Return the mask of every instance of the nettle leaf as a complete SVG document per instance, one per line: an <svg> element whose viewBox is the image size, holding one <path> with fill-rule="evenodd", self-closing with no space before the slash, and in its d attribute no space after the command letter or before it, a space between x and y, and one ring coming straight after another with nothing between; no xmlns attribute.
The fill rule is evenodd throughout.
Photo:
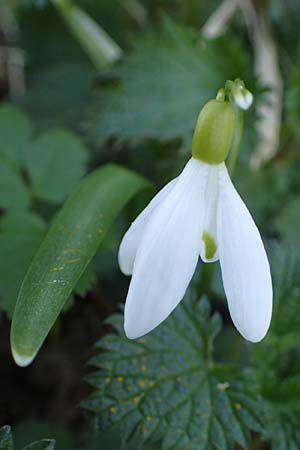
<svg viewBox="0 0 300 450"><path fill-rule="evenodd" d="M46 226L43 220L38 215L28 212L8 214L1 217L0 222L0 252L1 256L0 261L0 303L1 309L5 310L8 315L12 316L18 292L25 274L33 256L44 236L46 230Z"/></svg>
<svg viewBox="0 0 300 450"><path fill-rule="evenodd" d="M28 149L27 154L26 166L32 183L32 187L36 197L42 200L57 203L62 201L66 196L76 185L85 172L85 168L87 161L87 154L86 149L80 140L74 134L64 130L51 130L43 134L32 143Z"/></svg>
<svg viewBox="0 0 300 450"><path fill-rule="evenodd" d="M289 413L275 416L273 412L270 417L270 420L268 430L266 437L271 440L271 446L272 450L298 450L300 447L300 436L299 419L299 415L287 414Z"/></svg>
<svg viewBox="0 0 300 450"><path fill-rule="evenodd" d="M91 121L94 125L97 139L101 140L110 136L126 139L156 138L166 140L181 137L185 147L190 147L193 128L201 107L210 98L215 97L217 89L223 86L226 79L240 77L247 81L247 86L253 84L249 79L249 66L242 51L236 42L230 42L229 37L212 42L199 42L197 37L187 30L174 24L170 19L166 19L162 29L140 38L135 44L135 48L115 70L115 76L120 82L112 87L102 91L91 115Z"/></svg>
<svg viewBox="0 0 300 450"><path fill-rule="evenodd" d="M5 426L0 429L0 450L14 450L13 438L12 437L11 427L9 426ZM42 439L44 440L37 441L33 443L26 446L23 450L54 450L55 448L55 442L54 440L46 439Z"/></svg>
<svg viewBox="0 0 300 450"><path fill-rule="evenodd" d="M300 435L299 428L300 406L300 318L300 247L274 244L269 246L269 256L271 264L274 289L274 311L270 331L260 345L254 347L253 355L255 363L259 371L260 390L267 405L265 418L264 437L272 442L272 450L295 450L300 448Z"/></svg>
<svg viewBox="0 0 300 450"><path fill-rule="evenodd" d="M30 88L20 102L23 107L31 114L39 128L47 129L54 126L66 126L78 129L78 125L82 120L83 113L89 102L93 86L96 76L96 72L91 65L84 62L72 62L64 61L49 65L35 72L31 80ZM57 19L55 15L55 20L52 24L53 28L57 23ZM58 42L53 51L57 52ZM36 49L37 34L34 40ZM65 36L60 39L66 42ZM66 54L70 55L69 47ZM45 24L49 25L47 16L47 21ZM41 20L39 16L37 23Z"/></svg>
<svg viewBox="0 0 300 450"><path fill-rule="evenodd" d="M123 317L119 314L111 317L110 322L118 334L109 334L100 340L98 346L103 352L92 359L91 363L99 369L88 379L97 391L83 404L97 416L97 425L102 432L116 426L120 427L124 440L128 441L134 434L139 434L143 441L162 439L162 450L188 449L207 450L232 450L235 442L244 448L249 448L250 430L261 431L261 416L262 405L256 393L256 388L252 372L240 367L222 366L215 363L212 358L212 344L221 327L219 314L210 315L210 307L205 298L198 303L193 295L187 295L183 302L162 325L145 337L134 341L128 340L123 333Z"/></svg>
<svg viewBox="0 0 300 450"><path fill-rule="evenodd" d="M274 309L271 328L272 335L276 335L282 341L283 338L288 339L288 335L296 333L300 337L300 247L298 246L285 244L284 247L274 243L270 250L270 256L274 287Z"/></svg>

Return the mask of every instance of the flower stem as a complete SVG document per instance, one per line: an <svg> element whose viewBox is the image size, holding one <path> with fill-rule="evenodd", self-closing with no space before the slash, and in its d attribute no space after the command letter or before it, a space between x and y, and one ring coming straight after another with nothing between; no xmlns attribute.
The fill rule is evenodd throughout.
<svg viewBox="0 0 300 450"><path fill-rule="evenodd" d="M238 157L243 130L243 111L239 108L235 106L234 108L235 114L235 124L233 140L232 145L228 159L227 164L228 170L231 177L232 178L234 174Z"/></svg>
<svg viewBox="0 0 300 450"><path fill-rule="evenodd" d="M102 70L120 58L122 51L120 47L113 40L93 19L80 8L72 4L72 0L52 0L58 11L62 16L68 26L79 43L91 60L94 65L98 70Z"/></svg>

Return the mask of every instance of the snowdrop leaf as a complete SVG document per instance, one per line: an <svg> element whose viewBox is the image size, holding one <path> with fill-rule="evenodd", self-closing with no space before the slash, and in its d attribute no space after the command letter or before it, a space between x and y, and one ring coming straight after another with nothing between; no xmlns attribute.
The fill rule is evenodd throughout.
<svg viewBox="0 0 300 450"><path fill-rule="evenodd" d="M5 426L0 429L0 450L12 450L14 449L12 435L11 429L9 426Z"/></svg>
<svg viewBox="0 0 300 450"><path fill-rule="evenodd" d="M15 446L14 448L12 433L11 428L10 426L5 426L1 428L0 429L0 450L14 450ZM44 439L30 444L23 448L23 450L54 450L55 448L55 441L50 439Z"/></svg>
<svg viewBox="0 0 300 450"><path fill-rule="evenodd" d="M21 365L28 365L34 358L52 326L96 251L106 233L118 214L129 200L139 191L149 186L146 180L132 172L117 166L107 165L95 170L83 180L68 199L57 215L33 259L24 279L19 295L13 317L11 339L12 351L17 362Z"/></svg>
<svg viewBox="0 0 300 450"><path fill-rule="evenodd" d="M25 447L23 450L54 450L55 448L55 441L53 440L47 439L43 439L45 440L37 441Z"/></svg>
<svg viewBox="0 0 300 450"><path fill-rule="evenodd" d="M249 67L239 46L236 42L229 42L227 37L216 42L199 43L194 35L185 29L174 24L170 19L165 19L163 28L158 32L150 33L136 42L134 50L127 57L115 70L115 76L120 82L112 87L101 91L97 102L92 112L91 117L97 139L102 139L113 135L123 139L136 140L147 137L165 140L179 137L183 139L184 145L190 149L192 133L201 105L210 98L214 98L218 89L226 79L234 77L238 73L249 83Z"/></svg>
<svg viewBox="0 0 300 450"><path fill-rule="evenodd" d="M230 450L237 443L244 448L249 448L250 430L261 431L260 414L261 404L257 395L255 383L250 370L219 365L213 361L212 352L213 342L221 327L221 322L218 314L211 315L208 303L204 298L198 303L192 295L187 295L181 304L162 325L145 337L132 341L125 338L123 331L123 317L119 315L111 316L110 323L116 331L100 340L98 346L103 351L90 362L99 369L90 376L89 382L95 387L95 393L84 403L85 407L93 412L97 419L97 426L103 431L118 426L125 441L138 434L143 441L162 439L162 450L170 450L192 448L203 450Z"/></svg>
<svg viewBox="0 0 300 450"><path fill-rule="evenodd" d="M65 130L52 130L43 134L34 141L28 149L27 156L27 168L32 184L33 191L37 198L45 201L57 203L62 201L66 196L76 185L85 172L85 167L87 160L87 149L75 135Z"/></svg>

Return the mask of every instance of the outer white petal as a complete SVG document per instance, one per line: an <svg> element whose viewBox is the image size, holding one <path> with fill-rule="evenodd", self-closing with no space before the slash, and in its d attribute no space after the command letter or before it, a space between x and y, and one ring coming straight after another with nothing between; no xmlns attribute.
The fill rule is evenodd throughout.
<svg viewBox="0 0 300 450"><path fill-rule="evenodd" d="M230 313L235 326L244 338L252 342L258 342L265 336L270 324L272 312L272 282L268 260L260 234L248 210L235 189L229 177L225 164L220 175L220 186L218 210L218 223L217 227L219 246L219 251L223 282Z"/></svg>
<svg viewBox="0 0 300 450"><path fill-rule="evenodd" d="M122 272L126 275L131 275L132 273L134 261L136 256L137 250L141 241L144 230L154 209L166 198L176 184L177 178L171 181L162 189L158 193L151 201L148 205L140 214L131 225L125 234L121 242L119 249L118 258L119 266Z"/></svg>
<svg viewBox="0 0 300 450"><path fill-rule="evenodd" d="M132 279L125 304L125 332L128 338L137 338L149 332L167 318L183 297L194 272L198 260L201 237L201 227L203 211L203 197L206 175L206 169L204 164L192 158L187 164L173 189L164 201L155 210L148 223L135 259Z"/></svg>

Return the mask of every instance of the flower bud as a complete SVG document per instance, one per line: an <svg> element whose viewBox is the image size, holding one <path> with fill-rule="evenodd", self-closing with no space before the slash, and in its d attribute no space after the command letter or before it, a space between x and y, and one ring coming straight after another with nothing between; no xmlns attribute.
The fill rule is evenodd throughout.
<svg viewBox="0 0 300 450"><path fill-rule="evenodd" d="M230 150L234 133L235 119L234 110L229 101L211 100L205 104L199 115L193 137L192 150L192 156L197 159L210 164L219 164L225 160Z"/></svg>

